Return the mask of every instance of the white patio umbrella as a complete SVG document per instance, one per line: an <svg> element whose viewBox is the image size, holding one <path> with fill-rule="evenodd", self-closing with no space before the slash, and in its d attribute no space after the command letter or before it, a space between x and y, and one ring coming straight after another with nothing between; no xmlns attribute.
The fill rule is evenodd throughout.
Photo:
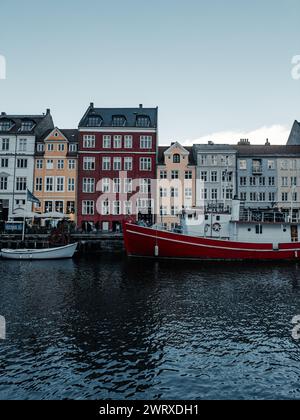
<svg viewBox="0 0 300 420"><path fill-rule="evenodd" d="M37 216L38 218L49 219L62 219L69 218L70 216L63 213L57 212L51 212L47 213L44 213Z"/></svg>
<svg viewBox="0 0 300 420"><path fill-rule="evenodd" d="M16 218L23 218L28 219L35 218L39 215L36 213L28 211L23 211L19 210L15 212L11 217L15 219Z"/></svg>

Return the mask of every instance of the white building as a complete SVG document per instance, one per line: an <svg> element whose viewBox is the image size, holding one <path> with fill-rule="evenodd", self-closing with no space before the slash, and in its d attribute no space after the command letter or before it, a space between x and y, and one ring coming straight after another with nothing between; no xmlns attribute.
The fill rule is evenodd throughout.
<svg viewBox="0 0 300 420"><path fill-rule="evenodd" d="M13 213L20 208L30 212L33 204L26 201L26 197L27 189L33 192L34 172L34 165L35 145L36 139L43 135L48 130L54 128L53 122L49 108L45 114L41 115L8 115L2 111L0 118L0 221L5 221L12 217Z"/></svg>

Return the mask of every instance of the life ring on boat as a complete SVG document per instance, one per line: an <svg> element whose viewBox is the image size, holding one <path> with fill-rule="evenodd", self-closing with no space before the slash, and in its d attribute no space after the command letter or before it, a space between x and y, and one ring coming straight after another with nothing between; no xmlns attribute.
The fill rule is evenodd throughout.
<svg viewBox="0 0 300 420"><path fill-rule="evenodd" d="M213 231L216 232L220 232L221 230L221 224L219 223L214 223L213 226Z"/></svg>

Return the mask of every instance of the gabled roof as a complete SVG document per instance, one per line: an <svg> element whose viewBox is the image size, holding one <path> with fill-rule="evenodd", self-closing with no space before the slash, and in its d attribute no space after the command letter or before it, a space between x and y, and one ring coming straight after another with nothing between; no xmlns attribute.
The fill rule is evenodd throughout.
<svg viewBox="0 0 300 420"><path fill-rule="evenodd" d="M52 117L49 109L48 108L46 114L38 115L7 115L6 113L2 112L0 116L0 121L11 121L12 124L10 129L7 131L0 131L0 135L20 134L29 135L34 135L38 137L42 135L46 131L54 128ZM32 121L34 125L32 130L28 131L21 131L22 123L28 121Z"/></svg>
<svg viewBox="0 0 300 420"><path fill-rule="evenodd" d="M236 149L239 157L258 157L262 156L266 157L270 156L271 157L300 157L300 146L272 145L238 145L233 147L237 148Z"/></svg>
<svg viewBox="0 0 300 420"><path fill-rule="evenodd" d="M164 165L165 163L165 152L169 150L170 148L170 146L161 146L159 147L158 148L158 159L157 161L159 165ZM197 164L194 158L193 147L189 146L190 147L184 147L184 149L188 152L188 156L189 160L188 164L192 166Z"/></svg>
<svg viewBox="0 0 300 420"><path fill-rule="evenodd" d="M67 141L71 143L73 142L74 143L78 142L78 130L76 129L60 129L57 127L53 128L55 129L48 130L37 140L41 142L43 142L44 141L54 133L57 131L63 136L65 137Z"/></svg>
<svg viewBox="0 0 300 420"><path fill-rule="evenodd" d="M172 143L170 147L163 153L166 155L171 155L174 151L175 149L179 149L182 155L189 155L189 151L182 146L179 142L174 142L176 143Z"/></svg>
<svg viewBox="0 0 300 420"><path fill-rule="evenodd" d="M129 128L143 128L137 125L137 117L145 117L149 119L149 126L144 128L157 128L158 108L145 108L141 105L136 108L95 108L92 102L83 117L79 123L79 128L98 128L100 127L92 127L88 125L89 118L94 117L94 118L98 117L102 119L100 128L117 128L117 127L113 125L113 118L121 116L125 118L125 122L124 126L121 126L120 129L128 127Z"/></svg>
<svg viewBox="0 0 300 420"><path fill-rule="evenodd" d="M292 128L290 135L288 139L287 145L291 146L294 145L300 145L300 123L297 121L295 121Z"/></svg>

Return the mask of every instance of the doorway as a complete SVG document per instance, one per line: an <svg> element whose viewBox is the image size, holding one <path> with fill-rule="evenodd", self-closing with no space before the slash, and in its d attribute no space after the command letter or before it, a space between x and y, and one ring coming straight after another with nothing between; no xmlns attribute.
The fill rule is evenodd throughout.
<svg viewBox="0 0 300 420"><path fill-rule="evenodd" d="M292 225L291 228L291 238L292 242L298 242L298 225Z"/></svg>

